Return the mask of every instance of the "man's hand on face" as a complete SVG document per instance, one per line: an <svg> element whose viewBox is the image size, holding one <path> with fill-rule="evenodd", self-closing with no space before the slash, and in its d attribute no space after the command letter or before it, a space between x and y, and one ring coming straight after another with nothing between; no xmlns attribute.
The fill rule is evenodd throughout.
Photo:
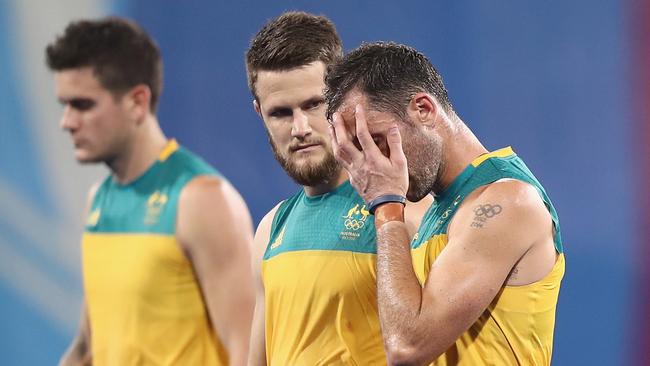
<svg viewBox="0 0 650 366"><path fill-rule="evenodd" d="M366 114L361 105L357 105L352 120L345 120L341 113L333 113L333 125L329 128L332 141L332 146L335 156L339 162L347 171L353 186L367 203L380 196L391 195L405 196L408 189L409 182L406 158L402 148L401 137L398 127L394 125L389 128L386 137L388 148L388 157L384 155L375 142L368 129ZM354 126L355 134L347 130L346 126ZM359 143L355 145L354 134Z"/></svg>

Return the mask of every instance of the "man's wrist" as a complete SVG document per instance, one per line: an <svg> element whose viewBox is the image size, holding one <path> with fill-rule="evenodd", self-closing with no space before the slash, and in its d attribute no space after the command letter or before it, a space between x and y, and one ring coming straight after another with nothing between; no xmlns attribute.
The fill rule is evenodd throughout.
<svg viewBox="0 0 650 366"><path fill-rule="evenodd" d="M370 214L374 215L377 208L388 203L399 203L405 206L406 198L402 195L390 194L382 195L377 197L369 202L368 203L368 210Z"/></svg>
<svg viewBox="0 0 650 366"><path fill-rule="evenodd" d="M375 208L374 217L375 227L378 228L384 224L388 222L393 221L404 222L404 204L399 202L387 202L382 204Z"/></svg>

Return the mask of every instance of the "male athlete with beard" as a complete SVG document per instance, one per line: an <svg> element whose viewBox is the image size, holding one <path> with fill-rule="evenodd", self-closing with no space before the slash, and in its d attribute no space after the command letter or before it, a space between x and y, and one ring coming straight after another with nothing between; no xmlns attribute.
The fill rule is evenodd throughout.
<svg viewBox="0 0 650 366"><path fill-rule="evenodd" d="M262 219L255 236L254 271L258 284L249 360L249 365L323 365L327 364L382 365L386 363L378 317L376 286L376 239L373 220L366 205L348 181L347 173L341 169L332 154L324 103L324 80L328 67L342 57L342 46L333 24L325 17L290 11L268 22L253 39L246 55L249 86L254 98L254 108L263 120L274 154L286 172L304 188L293 196L281 202ZM414 231L429 203L425 201L406 210L409 230Z"/></svg>
<svg viewBox="0 0 650 366"><path fill-rule="evenodd" d="M545 190L519 157L509 147L489 152L454 111L441 77L425 56L413 48L391 43L364 44L351 52L329 72L327 79L328 115L333 116L332 143L337 158L349 173L352 183L368 203L368 211L374 211L378 242L378 295L381 324L389 363L399 365L420 365L431 362L435 365L549 365L551 360L556 306L565 266L558 216ZM417 200L434 193L437 199L426 214L416 236L409 245L411 235L403 219L403 199Z"/></svg>

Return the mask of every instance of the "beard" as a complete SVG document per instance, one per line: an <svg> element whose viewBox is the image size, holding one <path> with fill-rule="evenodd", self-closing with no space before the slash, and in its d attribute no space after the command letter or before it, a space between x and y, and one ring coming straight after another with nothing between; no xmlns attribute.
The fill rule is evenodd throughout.
<svg viewBox="0 0 650 366"><path fill-rule="evenodd" d="M418 202L428 194L435 193L439 185L438 181L441 176L444 169L442 149L442 144L440 138L428 135L414 128L412 124L405 123L406 127L405 131L407 136L405 136L403 146L405 156L407 157L409 177L409 185L406 197L410 202Z"/></svg>
<svg viewBox="0 0 650 366"><path fill-rule="evenodd" d="M278 148L269 134L269 140L274 156L288 175L298 184L304 186L315 186L329 181L337 176L340 169L340 167L332 152L326 149L325 156L321 161L302 164L298 164L289 157L284 156ZM312 141L305 141L310 143Z"/></svg>

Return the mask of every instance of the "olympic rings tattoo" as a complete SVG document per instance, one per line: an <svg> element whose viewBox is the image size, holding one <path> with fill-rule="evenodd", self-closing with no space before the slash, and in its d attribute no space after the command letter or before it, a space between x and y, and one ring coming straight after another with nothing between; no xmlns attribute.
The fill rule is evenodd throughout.
<svg viewBox="0 0 650 366"><path fill-rule="evenodd" d="M485 223L486 223L487 219L491 218L501 213L503 209L500 205L496 204L483 204L485 205L480 205L474 208L473 212L476 214L470 226L474 228L482 228Z"/></svg>
<svg viewBox="0 0 650 366"><path fill-rule="evenodd" d="M488 218L490 218L502 212L502 208L499 204L494 205L488 204L484 204L486 205L480 205L475 208L474 211L477 217L484 216Z"/></svg>

